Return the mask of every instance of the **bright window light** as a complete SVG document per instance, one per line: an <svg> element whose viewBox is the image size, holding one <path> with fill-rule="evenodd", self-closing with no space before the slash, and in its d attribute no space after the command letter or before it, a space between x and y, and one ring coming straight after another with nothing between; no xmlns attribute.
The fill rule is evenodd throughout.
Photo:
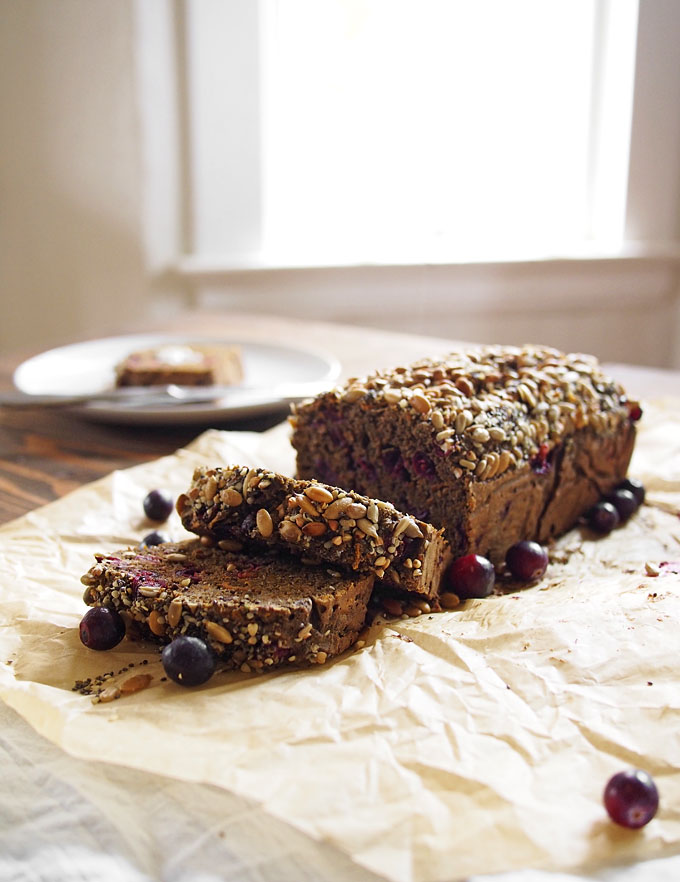
<svg viewBox="0 0 680 882"><path fill-rule="evenodd" d="M255 42L259 61L257 86L220 72L225 33L236 28L220 21L238 2L193 1L194 57L189 58L193 87L195 178L196 250L255 256L261 263L410 262L554 255L586 249L590 242L621 240L625 207L638 0L291 0L260 0ZM257 120L248 131L230 124L230 89L260 105ZM238 220L249 191L256 209L256 223ZM232 144L237 136L250 146L241 159ZM250 178L253 162L258 168L256 181Z"/></svg>
<svg viewBox="0 0 680 882"><path fill-rule="evenodd" d="M266 4L264 139L265 251L365 259L441 257L563 248L587 237L591 205L590 165L593 160L593 96L598 18L596 0L484 0L480 2L429 0L273 0ZM610 145L619 166L628 157L624 144Z"/></svg>

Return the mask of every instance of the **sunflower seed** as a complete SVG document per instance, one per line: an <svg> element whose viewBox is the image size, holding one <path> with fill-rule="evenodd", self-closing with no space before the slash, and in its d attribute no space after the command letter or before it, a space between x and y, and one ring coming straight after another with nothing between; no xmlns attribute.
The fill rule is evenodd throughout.
<svg viewBox="0 0 680 882"><path fill-rule="evenodd" d="M268 538L272 535L273 529L273 522L270 514L266 509L262 508L256 512L256 526L263 538Z"/></svg>
<svg viewBox="0 0 680 882"><path fill-rule="evenodd" d="M211 621L206 621L205 626L206 630L210 636L217 641L224 644L230 644L233 642L233 638L230 632L223 626Z"/></svg>
<svg viewBox="0 0 680 882"><path fill-rule="evenodd" d="M318 485L311 485L304 490L305 495L316 502L323 503L331 503L333 500L333 494L323 487Z"/></svg>

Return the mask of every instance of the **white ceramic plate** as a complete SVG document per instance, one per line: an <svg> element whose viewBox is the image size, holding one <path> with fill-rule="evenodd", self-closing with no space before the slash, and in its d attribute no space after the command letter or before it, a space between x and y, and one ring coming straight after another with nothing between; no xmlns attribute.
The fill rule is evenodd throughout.
<svg viewBox="0 0 680 882"><path fill-rule="evenodd" d="M78 343L46 351L23 362L13 374L14 385L22 392L29 394L59 394L94 393L114 387L115 366L131 352L167 344L207 344L234 345L240 347L244 374L243 382L218 399L203 403L163 405L154 407L131 406L121 402L92 402L72 408L79 414L94 421L133 424L205 424L239 419L288 409L290 402L331 388L340 373L340 363L333 357L313 351L257 342L190 336L156 334L119 336Z"/></svg>

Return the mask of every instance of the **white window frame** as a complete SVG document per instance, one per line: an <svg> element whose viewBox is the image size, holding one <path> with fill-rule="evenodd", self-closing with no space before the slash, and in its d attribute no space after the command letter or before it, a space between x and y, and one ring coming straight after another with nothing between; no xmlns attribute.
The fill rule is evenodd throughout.
<svg viewBox="0 0 680 882"><path fill-rule="evenodd" d="M187 157L190 226L187 259L181 262L185 268L215 265L224 269L275 268L262 260L262 128L258 108L263 98L262 54L259 48L269 40L266 17L261 13L259 0L183 0L185 51L186 112L190 143ZM598 58L594 115L598 124L592 147L598 189L593 188L591 231L595 254L614 255L637 253L638 248L657 250L677 241L678 190L667 184L678 179L680 147L680 118L668 119L680 98L680 78L672 41L680 37L680 5L674 0L639 0L640 27L634 85L635 107L631 122L631 107L610 99L619 92L626 92L627 62L607 38L613 28L629 30L634 41L638 0L598 0L597 28L603 49ZM616 235L609 244L602 232L612 228L611 213L623 217L622 204L627 201L625 219L626 247L622 250ZM617 167L612 167L610 142L624 140L631 130L630 164L625 150ZM232 125L215 126L215 119L224 117L225 95ZM628 176L628 191L617 182ZM223 205L234 205L233 213L224 213ZM539 259L546 255L527 253L526 258ZM599 107L612 108L605 119ZM232 90L224 86L225 81L237 84Z"/></svg>
<svg viewBox="0 0 680 882"><path fill-rule="evenodd" d="M397 323L406 315L414 292L426 285L434 308L463 308L472 298L480 309L491 308L513 296L530 299L533 289L557 303L575 297L615 308L627 298L647 300L650 310L673 301L668 320L676 324L672 364L680 366L680 104L680 68L676 46L680 45L680 4L675 0L600 0L600 26L605 29L624 4L634 3L639 9L633 107L630 117L630 153L627 172L623 242L605 243L557 254L500 254L497 260L462 260L434 265L392 263L365 265L265 263L262 259L260 120L257 111L263 85L259 48L266 38L257 0L175 0L174 6L161 5L158 0L139 0L143 19L170 15L176 23L174 69L179 99L176 125L168 126L168 139L176 145L178 171L173 178L165 160L165 182L154 182L164 165L148 158L151 183L147 183L150 219L168 210L168 192L174 193L176 214L181 220L167 253L166 273L196 301L250 311L281 312L285 300L287 313L341 319L353 311L375 324L382 322L367 305L388 298ZM214 69L226 70L235 84L229 98L237 133L225 128L194 139L190 135L210 120L210 102L217 84ZM617 88L617 56L605 52L599 74L603 92ZM150 90L140 116L150 125L159 118L158 93ZM606 200L595 200L591 224L595 241L607 209ZM629 124L625 109L608 131L620 134ZM211 212L210 205L234 204L231 218ZM210 32L210 16L221 16L223 26ZM233 243L228 252L216 246L224 240ZM596 151L605 145L602 137L594 142ZM200 51L201 65L191 64ZM158 137L151 152L161 149ZM341 297L345 310L336 308Z"/></svg>

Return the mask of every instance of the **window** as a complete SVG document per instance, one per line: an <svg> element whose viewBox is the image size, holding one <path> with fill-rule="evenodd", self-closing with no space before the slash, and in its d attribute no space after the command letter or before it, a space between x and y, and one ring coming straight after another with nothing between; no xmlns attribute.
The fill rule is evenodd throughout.
<svg viewBox="0 0 680 882"><path fill-rule="evenodd" d="M193 254L219 254L226 262L265 265L450 261L573 253L592 245L620 245L624 233L638 0L514 0L276 0L188 0L186 7L187 59Z"/></svg>

